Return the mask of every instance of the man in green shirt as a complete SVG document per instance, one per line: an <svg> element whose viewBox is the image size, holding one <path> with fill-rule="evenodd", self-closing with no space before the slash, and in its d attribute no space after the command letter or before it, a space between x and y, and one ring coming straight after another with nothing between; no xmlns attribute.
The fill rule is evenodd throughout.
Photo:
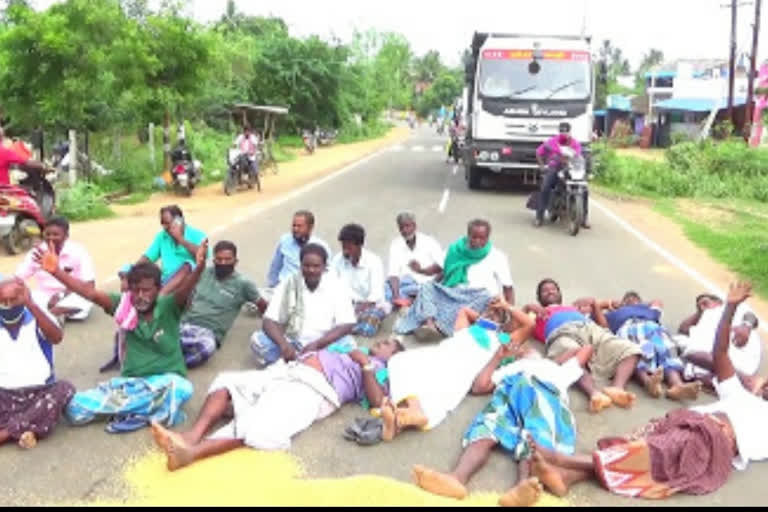
<svg viewBox="0 0 768 512"><path fill-rule="evenodd" d="M260 295L255 284L234 270L237 263L237 249L234 243L227 241L219 241L214 248L214 266L204 270L196 289L189 308L182 317L180 330L181 344L187 368L192 368L202 365L213 355L232 326L243 305L247 303L255 303L259 311L263 314L268 304Z"/></svg>
<svg viewBox="0 0 768 512"><path fill-rule="evenodd" d="M108 419L107 431L112 433L136 430L154 421L172 426L184 420L181 406L192 396L193 384L186 379L187 370L180 345L179 332L182 310L205 269L208 242L204 239L196 251L195 266L171 295L160 295L161 279L160 269L152 263L141 263L134 266L128 274L129 293L121 295L98 290L71 276L59 268L58 257L54 250L36 251L35 258L42 267L71 291L102 307L106 313L114 316L125 336L125 353L121 376L100 384L94 389L78 392L67 406L66 415L73 424L85 424L100 418Z"/></svg>

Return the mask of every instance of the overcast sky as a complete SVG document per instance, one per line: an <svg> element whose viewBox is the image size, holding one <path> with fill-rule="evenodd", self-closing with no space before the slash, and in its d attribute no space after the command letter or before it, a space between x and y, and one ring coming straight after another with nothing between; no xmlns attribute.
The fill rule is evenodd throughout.
<svg viewBox="0 0 768 512"><path fill-rule="evenodd" d="M374 2L370 0L237 0L238 9L249 14L279 16L287 22L293 35L317 34L323 36L334 34L347 41L354 28L398 31L406 36L417 54L422 54L431 49L437 49L448 63L455 64L475 30L490 30L510 32L564 34L580 33L585 19L587 32L597 40L610 39L624 51L634 66L650 47L662 49L668 58L728 58L730 23L729 9L720 7L729 0L475 0L467 2L454 0L391 0ZM189 0L189 13L202 22L218 19L224 11L226 0ZM748 52L751 46L751 25L754 15L754 5L747 5L739 9L738 49ZM761 23L765 28L760 46L759 58L768 57L768 5L764 7ZM34 5L44 8L57 0L35 0Z"/></svg>

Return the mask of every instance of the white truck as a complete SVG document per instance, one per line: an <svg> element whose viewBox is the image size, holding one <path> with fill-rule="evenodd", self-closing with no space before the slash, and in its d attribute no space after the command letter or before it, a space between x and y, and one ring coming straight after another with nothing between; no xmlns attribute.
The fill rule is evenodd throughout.
<svg viewBox="0 0 768 512"><path fill-rule="evenodd" d="M466 181L471 189L479 188L485 176L489 174L518 176L524 185L537 184L539 175L536 154L537 147L546 139L557 134L560 122L568 122L571 126L571 135L583 145L588 170L590 166L589 145L593 128L593 112L595 81L591 55L591 38L584 36L542 36L475 32L471 47L471 57L466 64L465 75L467 90L465 111L468 124L463 156Z"/></svg>

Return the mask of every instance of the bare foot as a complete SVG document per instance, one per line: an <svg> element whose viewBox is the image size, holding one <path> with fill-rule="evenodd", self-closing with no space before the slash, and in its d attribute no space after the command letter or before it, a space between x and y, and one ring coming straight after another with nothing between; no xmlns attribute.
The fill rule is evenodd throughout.
<svg viewBox="0 0 768 512"><path fill-rule="evenodd" d="M179 435L168 436L169 443L166 451L167 459L167 469L170 471L175 471L194 462L194 456L193 449L182 440Z"/></svg>
<svg viewBox="0 0 768 512"><path fill-rule="evenodd" d="M382 435L382 439L387 442L392 441L397 434L396 414L393 409L392 403L385 399L380 409L380 416L383 422Z"/></svg>
<svg viewBox="0 0 768 512"><path fill-rule="evenodd" d="M531 472L549 491L559 497L564 497L568 492L568 487L565 482L562 475L557 467L545 461L541 453L534 451L532 455L531 464Z"/></svg>
<svg viewBox="0 0 768 512"><path fill-rule="evenodd" d="M624 408L630 408L633 406L636 399L636 395L618 387L607 387L602 390L611 400L617 406Z"/></svg>
<svg viewBox="0 0 768 512"><path fill-rule="evenodd" d="M414 401L410 401L408 407L400 407L396 408L396 417L398 428L410 427L414 427L422 429L426 427L429 421L418 403Z"/></svg>
<svg viewBox="0 0 768 512"><path fill-rule="evenodd" d="M498 504L503 507L528 507L534 505L538 500L543 490L542 486L537 477L532 477L524 480L508 491L499 499Z"/></svg>
<svg viewBox="0 0 768 512"><path fill-rule="evenodd" d="M762 395L762 390L766 383L766 379L758 376L753 377L749 377L745 380L748 384L748 390L752 393L756 395Z"/></svg>
<svg viewBox="0 0 768 512"><path fill-rule="evenodd" d="M664 392L662 382L663 384L664 375L663 368L658 368L645 382L645 387L649 395L654 398L661 398Z"/></svg>
<svg viewBox="0 0 768 512"><path fill-rule="evenodd" d="M610 397L605 394L601 392L597 391L590 398L590 402L589 406L590 412L595 413L599 413L604 409L610 407L613 403Z"/></svg>
<svg viewBox="0 0 768 512"><path fill-rule="evenodd" d="M665 396L669 399L678 401L681 400L696 400L702 389L702 384L698 381L694 381L694 382L682 384L670 387L667 391Z"/></svg>
<svg viewBox="0 0 768 512"><path fill-rule="evenodd" d="M37 444L37 439L34 433L30 431L25 431L20 437L18 441L19 446L24 449L30 449L34 448Z"/></svg>
<svg viewBox="0 0 768 512"><path fill-rule="evenodd" d="M446 497L458 499L464 499L468 494L465 486L451 475L438 472L420 465L414 465L412 469L412 476L418 486L425 490L434 494Z"/></svg>

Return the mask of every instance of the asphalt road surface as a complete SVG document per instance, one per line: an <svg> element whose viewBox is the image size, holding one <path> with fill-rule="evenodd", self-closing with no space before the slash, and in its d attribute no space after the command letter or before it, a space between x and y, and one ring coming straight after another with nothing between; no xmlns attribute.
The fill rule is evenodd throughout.
<svg viewBox="0 0 768 512"><path fill-rule="evenodd" d="M519 306L533 301L535 284L545 276L559 280L566 301L582 296L619 297L628 289L638 290L643 297L663 299L665 306L664 322L672 329L692 310L694 296L703 291L695 282L594 207L591 218L593 228L572 238L561 225L532 228L532 212L525 209L527 191L469 191L461 169L445 162L444 139L424 126L405 142L385 150L353 168L246 221L215 233L212 240L231 239L239 245L240 270L262 284L277 238L288 229L293 211L307 207L317 215L316 233L338 251L337 230L347 222L360 222L367 230L366 246L386 259L389 243L397 234L394 217L402 210L416 213L419 229L435 236L445 247L465 232L467 221L476 217L487 218L493 225L492 242L508 254ZM103 423L76 428L61 424L53 436L28 453L9 445L0 450L4 476L0 481L0 505L60 502L122 496L126 491L120 477L125 461L149 449L151 442L147 430L125 435L107 435ZM392 442L363 449L340 438L345 425L363 412L353 404L296 437L291 451L302 460L309 477L328 478L374 473L409 483L412 463L448 470L460 452L460 439L467 425L487 400L483 398L468 397L453 415L431 433L407 432ZM79 389L91 387L106 376L98 375L98 367L110 357L113 321L97 309L86 323L67 325L65 341L56 351L57 376L71 380ZM623 434L677 406L670 401L649 399L635 384L632 388L640 397L633 410L609 409L594 417L586 413L586 402L578 391L571 391L572 405L577 417L579 450L589 450L601 436ZM192 417L199 411L209 384L218 371L252 368L247 340L260 323L258 318L242 314L219 351L203 368L189 372L196 391L185 410ZM746 472L735 472L722 490L703 498L680 496L664 501L671 506L765 505L768 464L752 464ZM500 451L470 483L470 491L504 492L515 479L515 463ZM573 504L640 506L648 502L615 497L591 482L574 487L568 501ZM158 225L147 226L147 244ZM390 332L391 321L386 322L381 336ZM126 256L128 262L139 254Z"/></svg>

